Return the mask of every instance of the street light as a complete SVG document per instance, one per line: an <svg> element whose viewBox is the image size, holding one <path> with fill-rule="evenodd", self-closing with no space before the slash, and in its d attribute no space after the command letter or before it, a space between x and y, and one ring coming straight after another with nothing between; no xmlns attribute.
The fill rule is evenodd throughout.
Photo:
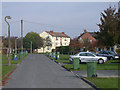
<svg viewBox="0 0 120 90"><path fill-rule="evenodd" d="M8 57L8 64L10 67L11 63L11 59L10 50L11 46L10 43L11 45L10 38L10 25L7 21L6 19L11 19L11 17L10 16L6 16L5 19L5 21L8 25L8 34L9 42L8 40L9 44L9 48Z"/></svg>

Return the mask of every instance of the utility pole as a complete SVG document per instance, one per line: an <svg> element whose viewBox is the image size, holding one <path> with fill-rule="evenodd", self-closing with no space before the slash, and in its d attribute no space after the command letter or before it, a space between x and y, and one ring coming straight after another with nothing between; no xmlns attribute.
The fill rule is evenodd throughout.
<svg viewBox="0 0 120 90"><path fill-rule="evenodd" d="M32 52L32 40L31 42L31 54Z"/></svg>
<svg viewBox="0 0 120 90"><path fill-rule="evenodd" d="M21 20L21 53L23 59L23 20Z"/></svg>
<svg viewBox="0 0 120 90"><path fill-rule="evenodd" d="M9 46L8 53L8 66L12 65L11 64L11 55L10 51L11 47L10 36L10 25L7 21L6 19L11 19L11 17L10 16L6 16L5 19L5 21L8 25L8 41L9 43L8 48Z"/></svg>

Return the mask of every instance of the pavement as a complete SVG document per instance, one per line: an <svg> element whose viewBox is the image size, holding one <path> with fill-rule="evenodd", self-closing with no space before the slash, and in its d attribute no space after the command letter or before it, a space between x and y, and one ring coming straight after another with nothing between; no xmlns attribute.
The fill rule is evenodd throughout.
<svg viewBox="0 0 120 90"><path fill-rule="evenodd" d="M96 71L97 77L120 77L119 74L120 70L98 70ZM80 77L87 77L87 71L85 70L81 70L83 71L74 71L72 72L76 74Z"/></svg>
<svg viewBox="0 0 120 90"><path fill-rule="evenodd" d="M54 62L45 56L41 54L28 54L30 55L26 57L13 73L9 76L10 80L7 80L8 83L3 86L3 88L92 88L92 87L79 78L78 78L73 74L75 73L72 73L63 68L58 64Z"/></svg>

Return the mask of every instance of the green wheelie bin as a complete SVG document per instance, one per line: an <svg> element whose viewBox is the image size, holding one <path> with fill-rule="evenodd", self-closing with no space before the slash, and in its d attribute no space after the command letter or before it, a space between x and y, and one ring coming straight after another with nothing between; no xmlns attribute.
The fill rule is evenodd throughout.
<svg viewBox="0 0 120 90"><path fill-rule="evenodd" d="M75 69L79 69L79 58L73 58L73 67L74 71Z"/></svg>
<svg viewBox="0 0 120 90"><path fill-rule="evenodd" d="M87 77L97 77L96 70L97 61L88 61L87 64Z"/></svg>

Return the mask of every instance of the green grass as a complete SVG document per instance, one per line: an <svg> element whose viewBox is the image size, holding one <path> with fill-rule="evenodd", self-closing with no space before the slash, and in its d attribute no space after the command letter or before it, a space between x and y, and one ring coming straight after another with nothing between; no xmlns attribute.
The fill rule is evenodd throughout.
<svg viewBox="0 0 120 90"><path fill-rule="evenodd" d="M60 60L69 60L69 55L60 55Z"/></svg>
<svg viewBox="0 0 120 90"><path fill-rule="evenodd" d="M114 63L120 63L120 60L107 60L109 61L105 62L105 64Z"/></svg>
<svg viewBox="0 0 120 90"><path fill-rule="evenodd" d="M99 88L119 88L118 82L118 78L85 78L92 82ZM120 78L119 79L120 81Z"/></svg>
<svg viewBox="0 0 120 90"><path fill-rule="evenodd" d="M11 64L17 64L21 62L23 60L20 60L20 55L18 53L17 58L17 60L13 60L13 57L11 55ZM0 59L0 64L8 64L8 59L7 55L4 55L3 53L2 58L2 62Z"/></svg>
<svg viewBox="0 0 120 90"><path fill-rule="evenodd" d="M16 66L14 65L9 66L7 65L0 65L1 68L2 66L2 75L0 72L0 77L1 75L3 79L5 76L6 75L12 71Z"/></svg>
<svg viewBox="0 0 120 90"><path fill-rule="evenodd" d="M120 68L118 68L118 64L97 64L97 68L95 69L100 70L120 70ZM80 69L78 70L87 70L87 64L81 64L79 65ZM64 66L64 67L70 70L73 70L73 65L71 64L67 64L62 66Z"/></svg>
<svg viewBox="0 0 120 90"><path fill-rule="evenodd" d="M58 63L66 63L66 64L71 62L68 60L54 60Z"/></svg>

